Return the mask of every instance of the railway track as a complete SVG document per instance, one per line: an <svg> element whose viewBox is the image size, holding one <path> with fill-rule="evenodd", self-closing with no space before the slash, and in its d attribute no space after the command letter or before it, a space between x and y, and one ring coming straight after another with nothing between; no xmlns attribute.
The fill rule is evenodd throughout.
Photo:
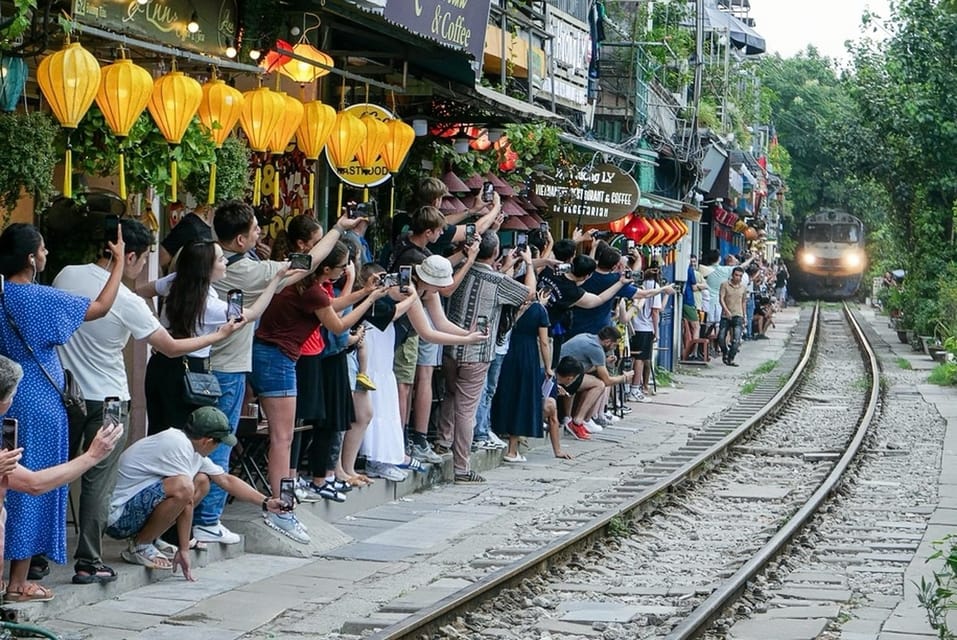
<svg viewBox="0 0 957 640"><path fill-rule="evenodd" d="M516 547L491 550L472 565L482 574L471 585L369 636L378 640L439 637L484 638L486 631L540 623L543 618L584 622L591 616L595 629L605 629L604 614L613 623L629 622L625 637L646 637L642 631L675 639L697 637L736 599L750 579L773 559L833 490L856 454L875 410L878 394L876 361L856 323L815 307L803 344L792 345L765 379L717 423L701 430L682 449L650 466L594 500L584 515L580 509L557 518L557 525L537 539L562 536L536 548ZM794 440L795 420L817 426L838 418L844 426L823 428L811 442ZM779 498L767 493L748 496L757 487L778 487ZM831 402L840 387L852 392L837 405ZM552 630L552 636L575 635L557 623ZM826 348L825 360L814 366L813 353ZM703 559L692 559L686 550L701 551ZM742 519L755 526L735 524ZM610 593L617 602L604 601ZM723 532L712 540L711 531Z"/></svg>

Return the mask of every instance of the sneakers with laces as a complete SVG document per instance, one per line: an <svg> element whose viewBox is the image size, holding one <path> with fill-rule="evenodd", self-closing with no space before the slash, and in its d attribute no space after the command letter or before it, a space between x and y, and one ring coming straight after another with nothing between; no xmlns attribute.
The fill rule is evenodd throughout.
<svg viewBox="0 0 957 640"><path fill-rule="evenodd" d="M499 449L502 450L507 449L508 446L507 443L497 436L494 432L490 431L488 435L488 441L493 444L495 449Z"/></svg>
<svg viewBox="0 0 957 640"><path fill-rule="evenodd" d="M594 419L590 419L582 423L586 431L591 434L595 434L599 433L603 431L603 427L597 423L596 423Z"/></svg>
<svg viewBox="0 0 957 640"><path fill-rule="evenodd" d="M633 391L628 393L624 399L628 402L646 402L647 398L645 397L644 393L639 390L637 391Z"/></svg>
<svg viewBox="0 0 957 640"><path fill-rule="evenodd" d="M369 378L367 374L363 373L358 373L356 377L356 383L357 389L367 391L375 391L377 388L373 381Z"/></svg>
<svg viewBox="0 0 957 640"><path fill-rule="evenodd" d="M463 473L456 472L454 476L454 483L459 484L477 484L486 482L485 478L474 471L470 471Z"/></svg>
<svg viewBox="0 0 957 640"><path fill-rule="evenodd" d="M407 478L407 474L394 465L375 461L367 461L366 466L366 475L373 477L377 477L396 482L402 482Z"/></svg>
<svg viewBox="0 0 957 640"><path fill-rule="evenodd" d="M311 484L310 489L314 493L324 499L340 503L346 502L346 497L344 492L341 492L337 489L335 481L326 480L320 485Z"/></svg>
<svg viewBox="0 0 957 640"><path fill-rule="evenodd" d="M579 440L590 440L591 436L582 423L578 423L574 421L570 420L565 425L565 429L574 437Z"/></svg>
<svg viewBox="0 0 957 640"><path fill-rule="evenodd" d="M293 514L285 514L265 513L263 516L265 524L269 527L285 535L295 541L304 544L309 544L311 540L308 534Z"/></svg>
<svg viewBox="0 0 957 640"><path fill-rule="evenodd" d="M240 535L231 531L220 522L210 525L194 525L193 530L193 535L196 540L200 542L215 542L223 544L238 544L241 540Z"/></svg>
<svg viewBox="0 0 957 640"><path fill-rule="evenodd" d="M604 419L610 424L613 424L619 422L621 418L613 413L606 411L603 415Z"/></svg>
<svg viewBox="0 0 957 640"><path fill-rule="evenodd" d="M436 464L440 464L443 462L443 458L434 451L430 445L427 443L424 445L413 444L410 456L425 463Z"/></svg>

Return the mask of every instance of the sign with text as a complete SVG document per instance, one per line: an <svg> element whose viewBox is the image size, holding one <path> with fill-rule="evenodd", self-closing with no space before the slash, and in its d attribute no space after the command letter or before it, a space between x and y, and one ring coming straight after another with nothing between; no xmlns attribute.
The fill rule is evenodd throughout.
<svg viewBox="0 0 957 640"><path fill-rule="evenodd" d="M602 164L596 166L580 170L572 174L558 172L552 181L535 183L535 193L551 204L553 214L558 216L579 218L583 224L598 224L612 222L634 211L639 204L640 190L636 181L632 177L612 164Z"/></svg>
<svg viewBox="0 0 957 640"><path fill-rule="evenodd" d="M73 0L73 15L77 21L95 27L123 34L146 41L160 43L173 47L224 57L227 46L236 41L236 23L237 7L236 0L155 0L142 4L134 0ZM187 27L194 14L199 28L192 34Z"/></svg>
<svg viewBox="0 0 957 640"><path fill-rule="evenodd" d="M346 167L336 167L326 146L326 154L329 165L340 180L353 187L366 188L380 185L389 179L390 173L381 156L368 168L361 167L357 159L353 159ZM383 122L394 118L394 114L385 107L367 103L360 103L348 107L343 110L358 118L369 115L374 117Z"/></svg>
<svg viewBox="0 0 957 640"><path fill-rule="evenodd" d="M489 13L490 0L388 0L384 12L386 18L399 24L415 33L469 53L478 61L482 62L484 45Z"/></svg>

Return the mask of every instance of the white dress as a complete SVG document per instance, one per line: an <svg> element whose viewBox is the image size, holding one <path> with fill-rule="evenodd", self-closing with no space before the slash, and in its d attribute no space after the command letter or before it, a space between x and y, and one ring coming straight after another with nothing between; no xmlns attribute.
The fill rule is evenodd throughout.
<svg viewBox="0 0 957 640"><path fill-rule="evenodd" d="M395 343L395 331L394 326L391 322L383 332L368 324L365 336L366 353L368 354L367 373L376 385L376 391L369 392L372 406L372 418L363 438L361 450L368 460L397 465L403 463L405 458L404 436L399 408L397 383L393 371Z"/></svg>

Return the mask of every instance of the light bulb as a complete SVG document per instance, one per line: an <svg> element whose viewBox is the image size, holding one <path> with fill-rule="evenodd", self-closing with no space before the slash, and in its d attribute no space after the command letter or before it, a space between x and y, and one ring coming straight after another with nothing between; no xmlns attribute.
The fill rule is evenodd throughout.
<svg viewBox="0 0 957 640"><path fill-rule="evenodd" d="M149 0L136 0L139 5L144 5L148 4Z"/></svg>
<svg viewBox="0 0 957 640"><path fill-rule="evenodd" d="M193 11L189 22L187 25L187 31L190 33L197 33L200 28L198 21L198 16L196 11Z"/></svg>
<svg viewBox="0 0 957 640"><path fill-rule="evenodd" d="M257 49L253 49L249 51L249 56L253 61L258 60L261 56L261 52Z"/></svg>
<svg viewBox="0 0 957 640"><path fill-rule="evenodd" d="M237 54L237 51L231 40L227 42L227 46L225 50L225 53L228 58L235 58Z"/></svg>

